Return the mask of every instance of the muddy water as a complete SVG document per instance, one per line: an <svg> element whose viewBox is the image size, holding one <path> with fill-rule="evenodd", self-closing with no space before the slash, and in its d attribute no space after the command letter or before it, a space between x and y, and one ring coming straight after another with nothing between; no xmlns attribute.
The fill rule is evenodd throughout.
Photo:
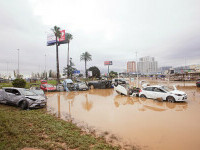
<svg viewBox="0 0 200 150"><path fill-rule="evenodd" d="M200 144L200 90L195 87L178 87L178 89L185 91L188 95L188 101L185 103L176 103L160 102L149 99L133 98L119 95L111 89L100 89L102 90L95 89L84 92L72 92L48 93L47 109L53 113L57 113L59 117L64 119L66 114L70 114L75 119L86 122L88 125L93 126L104 131L109 131L117 135L132 144L137 144L143 149L148 149L159 150L157 149L168 150L174 149L181 150L200 150Z"/></svg>

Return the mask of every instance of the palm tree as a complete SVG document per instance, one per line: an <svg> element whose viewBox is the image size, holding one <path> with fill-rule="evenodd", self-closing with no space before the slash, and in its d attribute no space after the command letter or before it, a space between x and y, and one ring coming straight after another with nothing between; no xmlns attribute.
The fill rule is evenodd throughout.
<svg viewBox="0 0 200 150"><path fill-rule="evenodd" d="M80 57L81 62L82 61L85 61L85 73L87 79L87 73L86 69L87 61L91 61L92 59L91 53L90 55L88 52L84 52L86 53L82 53Z"/></svg>
<svg viewBox="0 0 200 150"><path fill-rule="evenodd" d="M70 41L74 38L73 37L70 33L67 33L66 39L68 44L68 51L67 64L67 68L69 65L69 45ZM67 76L69 76L69 72L68 71Z"/></svg>
<svg viewBox="0 0 200 150"><path fill-rule="evenodd" d="M61 36L60 27L54 26L54 28L52 30L56 38L56 55L57 69L57 84L59 84L60 83L59 76L60 75L59 70L59 63L58 50L59 43L58 42L58 38L62 37Z"/></svg>

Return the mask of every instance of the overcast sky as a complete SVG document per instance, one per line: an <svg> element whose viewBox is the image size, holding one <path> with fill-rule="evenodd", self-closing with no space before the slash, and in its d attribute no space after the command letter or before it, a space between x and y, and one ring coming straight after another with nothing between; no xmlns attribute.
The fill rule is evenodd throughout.
<svg viewBox="0 0 200 150"><path fill-rule="evenodd" d="M80 54L87 51L92 55L92 61L88 63L87 67L96 66L103 72L108 68L102 64L105 60L110 60L114 62L110 69L116 71L125 71L127 61L136 59L135 53L138 52L138 57L150 56L154 57L158 62L159 67L170 65L175 66L195 64L200 64L200 0L0 0L0 27L1 31L0 44L0 74L6 74L7 70L12 75L14 69L17 69L17 49L20 49L20 72L27 75L33 72L40 72L44 71L45 65L45 55L46 53L47 70L51 69L56 71L56 46L46 47L47 34L55 24L73 35L73 39L70 44L70 56L75 64L77 69L84 70L84 62L80 62ZM60 68L61 72L67 63L67 45L64 44L59 47Z"/></svg>

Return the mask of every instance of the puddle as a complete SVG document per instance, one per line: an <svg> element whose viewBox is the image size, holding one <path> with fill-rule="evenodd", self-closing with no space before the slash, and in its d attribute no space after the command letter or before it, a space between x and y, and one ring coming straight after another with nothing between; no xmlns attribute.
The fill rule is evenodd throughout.
<svg viewBox="0 0 200 150"><path fill-rule="evenodd" d="M184 103L175 103L161 102L149 99L127 97L119 95L111 89L94 89L89 91L77 92L68 92L48 93L47 110L61 118L66 120L75 119L77 124L87 124L86 126L93 127L101 131L107 131L120 137L127 142L134 145L135 144L145 149L151 149L155 150L159 149L166 150L175 149L186 150L190 149L195 150L200 149L200 116L199 118L200 110L200 88L192 87L179 87L177 89L185 91L188 95L188 101Z"/></svg>

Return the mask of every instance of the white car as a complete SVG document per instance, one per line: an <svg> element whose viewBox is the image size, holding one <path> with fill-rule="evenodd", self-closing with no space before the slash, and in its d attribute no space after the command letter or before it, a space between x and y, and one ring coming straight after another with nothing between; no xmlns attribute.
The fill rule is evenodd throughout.
<svg viewBox="0 0 200 150"><path fill-rule="evenodd" d="M187 94L185 92L177 90L174 85L174 90L170 90L168 87L159 85L156 85L152 86L148 86L144 87L141 91L140 89L139 97L149 98L154 99L158 99L165 100L171 102L175 102L175 101L179 102L184 101L187 99Z"/></svg>

